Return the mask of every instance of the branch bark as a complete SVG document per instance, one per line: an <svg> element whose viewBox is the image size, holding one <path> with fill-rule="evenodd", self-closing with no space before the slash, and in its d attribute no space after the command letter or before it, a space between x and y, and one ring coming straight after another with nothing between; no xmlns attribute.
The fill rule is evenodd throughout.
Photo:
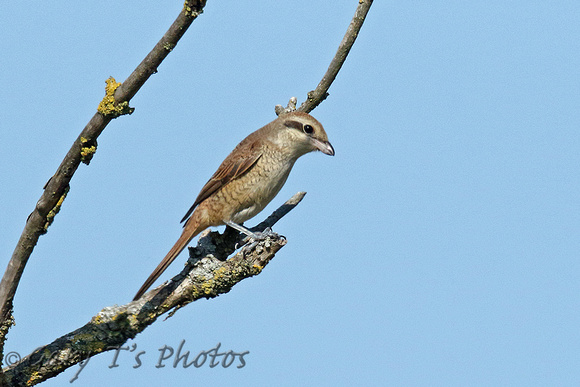
<svg viewBox="0 0 580 387"><path fill-rule="evenodd" d="M57 339L53 342L37 349L17 363L3 370L6 386L35 385L57 375L73 365L105 351L115 350L157 320L161 315L170 312L168 317L172 316L176 311L189 303L202 298L213 298L228 292L236 284L246 278L259 274L274 256L276 252L286 244L286 239L282 236L272 233L264 240L242 249L233 257L226 260L243 238L238 231L229 228L222 234L215 232L206 233L199 239L197 248L190 248L190 257L186 266L181 273L162 285L148 292L140 299L121 306L106 307L99 312L84 326ZM272 226L299 203L306 193L300 192L296 194L264 221L251 230L261 232Z"/></svg>
<svg viewBox="0 0 580 387"><path fill-rule="evenodd" d="M345 61L356 39L363 24L367 14L374 0L359 0L359 4L356 10L353 18L350 23L346 33L342 40L336 53L322 79L315 90L310 91L307 95L307 99L302 103L298 110L308 113L315 109L320 103L328 97L328 90L335 79L338 73Z"/></svg>
<svg viewBox="0 0 580 387"><path fill-rule="evenodd" d="M73 144L55 173L45 185L44 190L33 211L28 217L23 231L0 283L0 360L1 362L6 334L13 323L12 312L12 302L22 274L30 256L40 236L46 232L60 208L68 192L70 182L80 163L84 162L88 164L96 149L98 137L112 119L124 114L129 114L133 111L128 106L129 101L137 92L175 46L191 24L203 10L206 0L187 0L178 16L169 29L152 50L138 66L123 84L118 84L112 78L108 79L105 98L99 105L98 110L85 127Z"/></svg>

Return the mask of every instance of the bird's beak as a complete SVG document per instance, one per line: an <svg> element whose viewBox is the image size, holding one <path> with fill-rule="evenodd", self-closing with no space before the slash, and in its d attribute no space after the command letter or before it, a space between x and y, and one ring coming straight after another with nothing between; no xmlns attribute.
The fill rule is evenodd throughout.
<svg viewBox="0 0 580 387"><path fill-rule="evenodd" d="M312 138L311 139L315 147L319 150L325 154L332 156L334 156L335 152L333 146L327 141L323 141L325 142Z"/></svg>

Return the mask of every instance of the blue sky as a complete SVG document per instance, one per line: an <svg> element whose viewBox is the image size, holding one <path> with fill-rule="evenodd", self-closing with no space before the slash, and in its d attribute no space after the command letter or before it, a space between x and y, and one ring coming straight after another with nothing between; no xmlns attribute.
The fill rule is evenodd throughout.
<svg viewBox="0 0 580 387"><path fill-rule="evenodd" d="M166 321L159 321L129 343L144 352L141 368L133 369L133 354L121 353L114 369L112 351L92 358L72 386L183 384L311 386L576 385L580 382L579 183L580 150L580 3L576 1L376 1L347 61L330 90L330 97L312 113L323 123L337 154L334 158L312 153L299 160L283 190L267 209L247 224L257 223L297 191L308 191L306 199L274 228L290 241L259 276L244 281L218 299L193 303ZM180 234L179 221L223 158L245 136L274 118L274 106L296 96L300 101L319 82L343 35L358 2L297 1L280 6L264 0L249 2L209 2L180 43L133 100L134 114L114 120L98 140L99 148L89 167L81 165L71 184L70 192L49 233L41 238L27 266L15 300L16 326L10 331L6 349L23 355L84 324L104 306L127 303ZM1 180L0 263L5 266L43 187L103 96L106 77L123 81L171 24L182 4L102 1L90 4L64 1L32 6L9 2L0 5L0 84L0 176ZM181 342L193 355L221 344L221 351L247 352L245 367L156 368L162 346L178 347ZM80 369L74 367L43 385L66 386ZM161 278L166 280L179 271L187 257L182 254Z"/></svg>

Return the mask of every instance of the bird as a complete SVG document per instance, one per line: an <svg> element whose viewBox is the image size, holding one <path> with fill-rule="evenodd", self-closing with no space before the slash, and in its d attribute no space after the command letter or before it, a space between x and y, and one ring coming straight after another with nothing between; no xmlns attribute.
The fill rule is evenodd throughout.
<svg viewBox="0 0 580 387"><path fill-rule="evenodd" d="M279 115L276 119L252 133L242 140L224 160L217 170L201 190L194 202L181 221L184 225L182 233L176 242L135 295L134 300L138 300L161 275L194 237L207 228L222 225L227 225L255 240L261 237L245 228L242 224L259 213L277 194L285 183L294 164L298 158L310 152L319 151L327 155L334 156L335 152L322 125L311 115L297 110Z"/></svg>

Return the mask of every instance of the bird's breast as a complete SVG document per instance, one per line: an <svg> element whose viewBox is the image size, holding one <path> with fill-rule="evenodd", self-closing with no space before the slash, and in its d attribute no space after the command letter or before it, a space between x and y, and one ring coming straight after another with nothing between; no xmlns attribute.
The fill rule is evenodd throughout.
<svg viewBox="0 0 580 387"><path fill-rule="evenodd" d="M232 212L229 220L237 223L241 223L253 217L263 210L277 194L285 183L294 164L294 160L275 154L265 154L258 161L254 167L241 177L229 183L224 189L229 186L236 194L237 207Z"/></svg>

